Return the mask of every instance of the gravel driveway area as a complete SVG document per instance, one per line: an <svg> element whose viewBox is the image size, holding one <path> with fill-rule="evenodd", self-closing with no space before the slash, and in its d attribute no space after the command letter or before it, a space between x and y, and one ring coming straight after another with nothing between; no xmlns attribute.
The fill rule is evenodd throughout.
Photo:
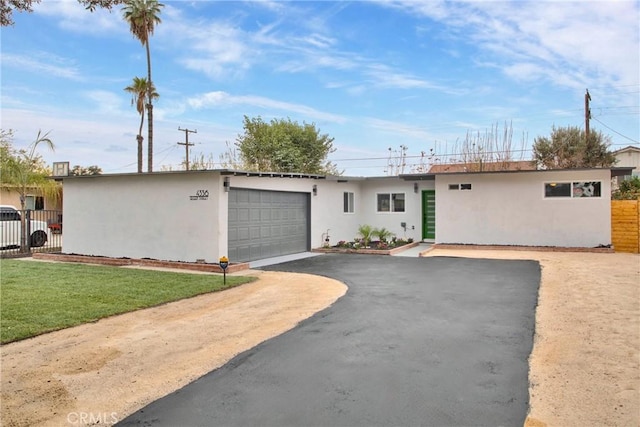
<svg viewBox="0 0 640 427"><path fill-rule="evenodd" d="M1 390L0 406L2 426L68 426L91 425L110 425L212 371L230 369L228 363L233 357L277 336L288 337L298 324L304 328L313 319L323 328L323 315L332 309L332 304L345 293L346 287L338 281L315 275L303 275L270 271L249 271L241 274L259 275L259 281L222 292L206 295L106 319L15 343L0 346ZM639 426L640 420L640 256L631 254L437 249L424 254L430 257L448 257L534 260L541 264L541 276L535 318L535 334L528 362L529 410L524 425L528 427L557 426ZM349 388L334 387L335 411L344 411L337 403L349 401ZM371 297L371 307L384 312L384 299ZM398 305L410 304L412 297L398 293ZM377 274L371 274L371 292L381 292L376 282ZM391 376L379 381L381 391L395 380ZM392 348L382 348L389 358L389 369L394 365ZM356 360L364 357L354 350L351 357ZM363 337L366 328L350 335ZM310 320L303 320L329 307ZM392 335L387 341L394 342L399 338ZM371 350L363 340L362 350ZM419 424L432 425L428 418ZM384 260L378 259L379 268L383 268ZM459 270L453 269L448 274L457 275ZM307 362L309 373L315 367ZM249 357L244 364L257 359Z"/></svg>

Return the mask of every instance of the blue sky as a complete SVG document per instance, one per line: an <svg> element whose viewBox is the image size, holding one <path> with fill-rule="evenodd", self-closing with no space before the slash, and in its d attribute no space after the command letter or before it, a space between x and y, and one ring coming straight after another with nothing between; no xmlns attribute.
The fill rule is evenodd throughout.
<svg viewBox="0 0 640 427"><path fill-rule="evenodd" d="M549 135L553 126L584 126L584 94L587 87L591 95L592 127L612 137L613 149L640 144L640 1L530 1L410 2L394 1L320 2L298 1L164 1L161 22L151 40L153 80L161 97L154 106L154 170L170 167L177 170L185 155L184 134L178 127L198 130L189 136L192 156L218 157L242 132L243 115L311 123L334 139L335 152L330 157L347 176L387 175L387 157L403 145L407 147L407 174L418 161L418 155L432 149L442 161L455 160L467 133L478 135L511 122L513 158L530 159L534 138ZM48 132L56 147L55 153L40 150L46 162L64 161L85 166L99 165L105 173L135 172L138 115L124 89L135 76L146 76L145 49L130 33L120 9L90 13L75 1L44 0L31 14L14 14L15 26L1 28L1 128L15 130L14 144L22 148L35 139L39 129Z"/></svg>

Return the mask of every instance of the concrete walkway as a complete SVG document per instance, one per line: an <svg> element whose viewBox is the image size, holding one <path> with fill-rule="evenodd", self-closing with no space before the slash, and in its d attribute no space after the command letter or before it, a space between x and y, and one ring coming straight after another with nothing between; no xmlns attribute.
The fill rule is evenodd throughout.
<svg viewBox="0 0 640 427"><path fill-rule="evenodd" d="M283 263L316 256L321 255L323 253L304 252L300 253L275 257L253 261L248 264L251 269L264 267Z"/></svg>
<svg viewBox="0 0 640 427"><path fill-rule="evenodd" d="M419 245L396 254L393 256L410 257L419 257L419 254L429 249L432 245L431 243L422 243L422 241Z"/></svg>
<svg viewBox="0 0 640 427"><path fill-rule="evenodd" d="M260 268L269 266L307 258L322 255L322 253L306 252L294 254L252 261L249 264L250 268ZM429 249L433 245L430 243L420 243L419 245L396 254L393 256L408 257L419 257L420 253Z"/></svg>

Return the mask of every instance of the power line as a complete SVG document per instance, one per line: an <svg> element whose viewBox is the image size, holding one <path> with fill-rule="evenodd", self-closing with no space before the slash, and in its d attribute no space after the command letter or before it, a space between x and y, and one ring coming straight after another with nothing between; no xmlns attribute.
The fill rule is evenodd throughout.
<svg viewBox="0 0 640 427"><path fill-rule="evenodd" d="M159 163L162 164L163 161L177 148L175 145L171 144L164 150L156 154L167 152L167 153Z"/></svg>
<svg viewBox="0 0 640 427"><path fill-rule="evenodd" d="M631 141L635 143L640 143L639 141L635 140L624 135L608 126L601 121L596 118L593 118L593 119L611 131L622 137Z"/></svg>

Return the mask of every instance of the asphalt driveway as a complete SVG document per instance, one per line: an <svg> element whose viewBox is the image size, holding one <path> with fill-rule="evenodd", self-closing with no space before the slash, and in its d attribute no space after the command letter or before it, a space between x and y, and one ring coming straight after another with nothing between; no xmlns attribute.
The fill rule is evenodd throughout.
<svg viewBox="0 0 640 427"><path fill-rule="evenodd" d="M298 327L241 354L222 367L131 415L119 425L172 426L484 426L522 426L528 409L528 357L532 349L540 270L536 261L447 258L410 258L358 255L324 255L263 268L269 270L319 274L340 280L349 286L347 294L330 307L301 323Z"/></svg>

